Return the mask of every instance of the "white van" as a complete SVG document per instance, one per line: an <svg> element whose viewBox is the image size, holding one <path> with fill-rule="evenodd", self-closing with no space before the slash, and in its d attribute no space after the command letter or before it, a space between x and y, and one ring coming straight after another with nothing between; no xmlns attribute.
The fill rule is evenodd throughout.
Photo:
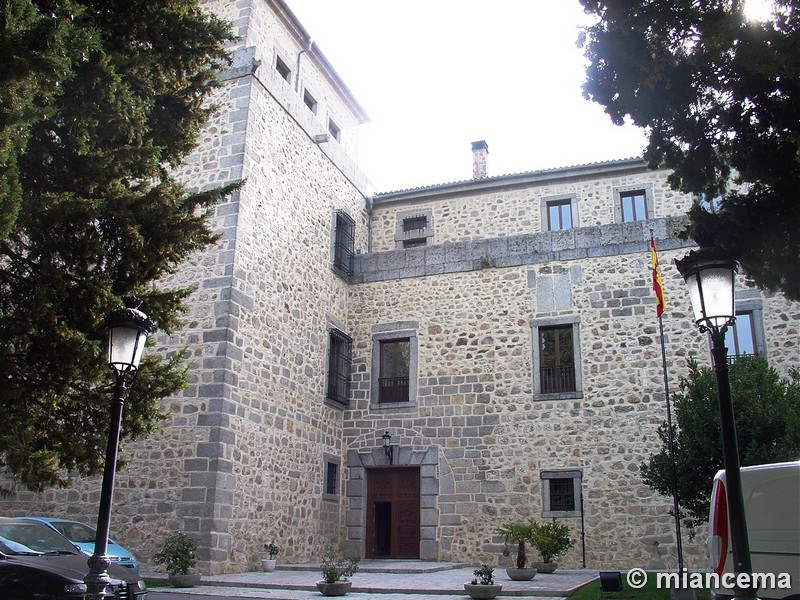
<svg viewBox="0 0 800 600"><path fill-rule="evenodd" d="M762 586L758 593L758 599L800 600L800 460L796 461L743 467L741 471L742 489L753 573L768 575L773 574L777 584L780 574L790 574L791 589L784 589L786 577L782 578L783 586ZM734 571L728 517L725 470L720 470L714 478L711 500L708 546L711 572L721 576ZM733 589L712 589L712 597L716 600L733 596ZM772 581L772 577L765 577L766 582Z"/></svg>

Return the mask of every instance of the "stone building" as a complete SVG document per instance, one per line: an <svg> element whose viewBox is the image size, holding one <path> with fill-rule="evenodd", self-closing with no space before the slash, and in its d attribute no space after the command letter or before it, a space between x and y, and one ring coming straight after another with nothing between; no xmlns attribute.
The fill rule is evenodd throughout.
<svg viewBox="0 0 800 600"><path fill-rule="evenodd" d="M368 116L283 0L208 0L204 7L231 21L240 39L215 101L221 106L183 170L184 179L201 188L246 178L244 188L214 211L213 222L222 239L183 268L173 283L195 286L184 328L170 336L160 335L151 351L165 353L189 346L191 386L163 404L169 417L155 436L123 448L131 464L117 477L112 535L134 550L147 569L166 532L184 530L198 539L204 573L256 570L262 545L273 540L281 549L280 562L317 561L325 544L340 543L354 556L498 563L504 546L494 529L507 521L559 517L570 525L576 545L561 563L573 567L647 566L655 539L667 546L667 563L675 564L671 501L641 484L638 467L658 446L656 428L666 418L659 332L652 292L648 245L651 229L659 249L668 305L663 320L670 377L675 384L691 355L709 364L708 342L694 327L684 285L672 262L689 248L674 235L694 198L669 189L666 171L649 171L640 158L491 177L488 144L473 143L474 177L460 182L376 194L356 164L358 127ZM740 284L738 334L732 353L759 352L784 373L799 362L799 305ZM52 513L94 522L100 483L93 479L39 495L22 493L0 504L2 514ZM702 566L705 550L686 540L687 565Z"/></svg>

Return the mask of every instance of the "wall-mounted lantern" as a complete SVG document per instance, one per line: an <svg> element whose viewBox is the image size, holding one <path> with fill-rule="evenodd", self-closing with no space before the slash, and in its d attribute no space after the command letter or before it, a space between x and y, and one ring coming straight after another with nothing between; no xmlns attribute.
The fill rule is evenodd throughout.
<svg viewBox="0 0 800 600"><path fill-rule="evenodd" d="M384 452L391 466L393 463L393 447L391 443L392 437L388 430L385 430L384 434L382 435Z"/></svg>

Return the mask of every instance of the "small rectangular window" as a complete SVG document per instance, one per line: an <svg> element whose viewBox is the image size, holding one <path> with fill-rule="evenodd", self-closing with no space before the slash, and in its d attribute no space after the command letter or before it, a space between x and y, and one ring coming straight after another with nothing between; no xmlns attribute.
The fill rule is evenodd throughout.
<svg viewBox="0 0 800 600"><path fill-rule="evenodd" d="M645 220L648 218L646 210L646 194L645 190L620 191L619 196L621 204L622 218L622 222L631 222Z"/></svg>
<svg viewBox="0 0 800 600"><path fill-rule="evenodd" d="M416 238L414 239L404 240L402 243L403 248L407 249L408 248L425 247L427 244L427 238Z"/></svg>
<svg viewBox="0 0 800 600"><path fill-rule="evenodd" d="M317 108L318 104L314 97L307 91L309 90L304 90L303 99L304 103L309 109L312 113L317 114Z"/></svg>
<svg viewBox="0 0 800 600"><path fill-rule="evenodd" d="M325 494L338 495L338 471L339 465L334 462L327 462L326 465L325 488Z"/></svg>
<svg viewBox="0 0 800 600"><path fill-rule="evenodd" d="M548 226L548 230L553 231L572 229L572 221L571 202L568 198L562 200L552 201L547 203Z"/></svg>
<svg viewBox="0 0 800 600"><path fill-rule="evenodd" d="M341 131L340 129L333 120L329 119L328 124L328 128L330 136L336 140L337 142L340 141L341 135Z"/></svg>
<svg viewBox="0 0 800 600"><path fill-rule="evenodd" d="M555 511L572 511L576 510L575 503L574 487L572 478L555 478L549 480L550 492L550 510Z"/></svg>
<svg viewBox="0 0 800 600"><path fill-rule="evenodd" d="M342 211L337 211L335 219L334 246L334 253L333 266L334 270L344 275L348 276L353 274L353 267L355 252L355 223L351 217Z"/></svg>
<svg viewBox="0 0 800 600"><path fill-rule="evenodd" d="M403 232L416 231L423 230L427 228L428 218L424 215L411 217L405 218L404 217L402 226L403 228Z"/></svg>
<svg viewBox="0 0 800 600"><path fill-rule="evenodd" d="M380 403L395 402L407 402L409 398L410 366L410 339L385 340L380 342L379 400Z"/></svg>
<svg viewBox="0 0 800 600"><path fill-rule="evenodd" d="M540 475L542 486L542 516L547 517L570 517L581 516L581 491L582 473L577 470L555 470L553 471L542 471Z"/></svg>
<svg viewBox="0 0 800 600"><path fill-rule="evenodd" d="M283 60L278 56L276 56L275 68L281 77L288 82L292 81L291 80L291 70Z"/></svg>

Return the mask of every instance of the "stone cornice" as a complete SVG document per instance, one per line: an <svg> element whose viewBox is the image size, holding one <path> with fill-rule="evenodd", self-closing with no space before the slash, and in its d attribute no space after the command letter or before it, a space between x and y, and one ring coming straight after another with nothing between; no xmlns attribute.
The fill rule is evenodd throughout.
<svg viewBox="0 0 800 600"><path fill-rule="evenodd" d="M687 221L685 215L627 223L577 228L567 230L463 241L432 246L364 254L355 257L353 274L349 279L350 283L365 283L449 273L476 271L488 268L498 268L553 263L619 255L642 253L644 257L649 251L650 228L653 230L659 251L695 246L695 242L679 240L675 234L686 227Z"/></svg>

